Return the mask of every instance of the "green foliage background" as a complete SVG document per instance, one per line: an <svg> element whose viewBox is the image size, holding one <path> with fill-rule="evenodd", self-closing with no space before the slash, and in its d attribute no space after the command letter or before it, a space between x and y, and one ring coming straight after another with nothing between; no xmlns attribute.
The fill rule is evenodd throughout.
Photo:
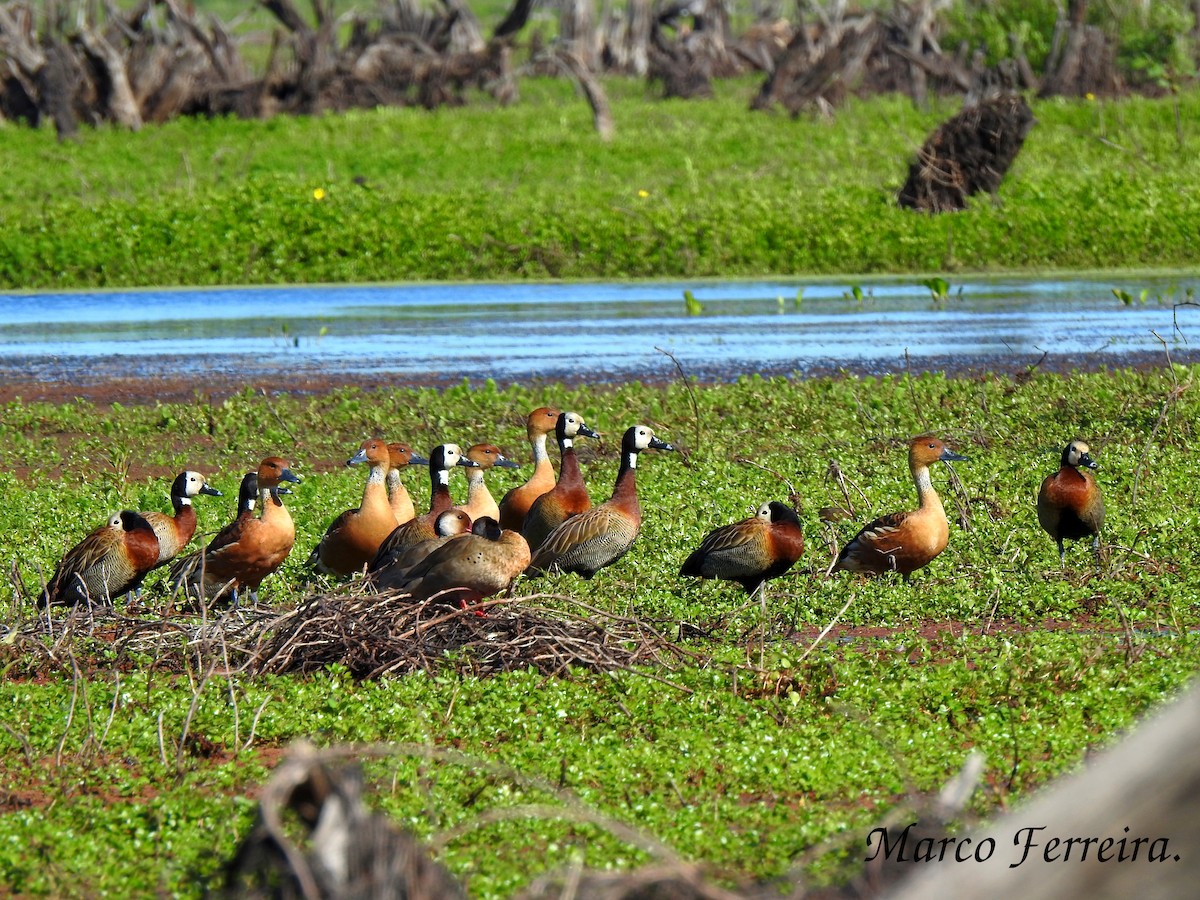
<svg viewBox="0 0 1200 900"><path fill-rule="evenodd" d="M978 197L965 213L934 217L899 209L893 199L924 136L957 109L945 100L923 114L899 96L852 102L832 121L750 112L753 81L724 84L714 101L663 102L632 82L610 84L617 136L606 145L591 131L589 110L566 82L525 80L522 102L506 109L480 104L434 112L388 109L317 118L254 122L181 120L132 135L109 130L87 132L76 142L57 144L49 132L10 128L4 134L11 165L0 187L0 285L9 289L359 281L662 277L1182 267L1192 265L1200 207L1200 94L1120 101L1036 102L1037 122L996 197Z"/></svg>

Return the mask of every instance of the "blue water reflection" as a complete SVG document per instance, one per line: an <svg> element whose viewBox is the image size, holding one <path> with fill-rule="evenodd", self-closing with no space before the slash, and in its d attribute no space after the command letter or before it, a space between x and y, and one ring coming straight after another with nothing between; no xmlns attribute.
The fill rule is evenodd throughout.
<svg viewBox="0 0 1200 900"><path fill-rule="evenodd" d="M1198 288L1197 276L1136 281L977 279L951 285L949 298L937 302L917 280L860 283L861 300L850 284L785 281L672 283L438 284L350 286L312 286L24 294L0 295L0 364L60 373L93 359L120 360L143 375L160 365L180 374L192 370L381 373L505 378L603 373L635 378L673 368L666 352L691 372L731 374L872 365L886 369L956 360L1078 358L1162 351L1163 345L1190 353L1189 334L1200 345L1200 308L1173 306ZM689 289L703 310L690 316L682 295ZM1136 298L1126 305L1114 296L1114 287Z"/></svg>

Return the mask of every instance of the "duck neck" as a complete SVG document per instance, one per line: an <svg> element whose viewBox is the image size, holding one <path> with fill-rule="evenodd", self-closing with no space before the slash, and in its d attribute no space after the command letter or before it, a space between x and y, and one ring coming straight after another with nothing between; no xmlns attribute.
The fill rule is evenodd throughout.
<svg viewBox="0 0 1200 900"><path fill-rule="evenodd" d="M936 507L941 508L941 501L932 484L930 472L928 465L916 465L912 471L913 481L917 492L920 510L924 510Z"/></svg>
<svg viewBox="0 0 1200 900"><path fill-rule="evenodd" d="M176 518L185 508L190 509L192 506L191 499L185 495L179 495L173 494L171 498L172 507Z"/></svg>
<svg viewBox="0 0 1200 900"><path fill-rule="evenodd" d="M582 482L581 470L576 452L573 446L573 438L567 437L559 440L560 452L560 465L559 482L571 484Z"/></svg>
<svg viewBox="0 0 1200 900"><path fill-rule="evenodd" d="M401 479L399 470L393 468L388 471L386 478L386 489L389 499L389 503L398 521L406 521L414 517L415 512L411 498Z"/></svg>
<svg viewBox="0 0 1200 900"><path fill-rule="evenodd" d="M441 468L436 468L430 471L433 482L429 513L435 515L452 507L452 500L449 488L449 470Z"/></svg>
<svg viewBox="0 0 1200 900"><path fill-rule="evenodd" d="M361 508L389 509L387 491L388 466L381 464L373 464L370 468L368 477L364 490Z"/></svg>
<svg viewBox="0 0 1200 900"><path fill-rule="evenodd" d="M612 502L636 514L640 513L636 482L636 470L638 455L637 451L625 451L617 476L612 497Z"/></svg>
<svg viewBox="0 0 1200 900"><path fill-rule="evenodd" d="M553 477L553 466L547 448L547 434L538 434L531 441L534 465L534 476L549 474Z"/></svg>

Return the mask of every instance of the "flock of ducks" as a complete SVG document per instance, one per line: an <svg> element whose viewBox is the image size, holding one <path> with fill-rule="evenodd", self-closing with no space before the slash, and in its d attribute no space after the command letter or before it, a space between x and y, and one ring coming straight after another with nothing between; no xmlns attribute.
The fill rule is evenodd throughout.
<svg viewBox="0 0 1200 900"><path fill-rule="evenodd" d="M510 588L515 578L559 570L589 578L622 558L634 544L642 521L636 481L637 458L644 450L674 451L646 425L631 426L622 437L620 464L610 499L593 506L582 476L573 443L580 437L599 438L577 413L544 407L531 411L525 423L535 468L529 479L496 502L486 486L485 473L493 467L517 468L495 445L439 444L426 459L404 444L368 438L345 465L369 467L361 504L336 516L307 559L315 570L344 578L361 573L372 588L405 592L416 602L437 598L465 607ZM221 495L196 471L181 472L171 487L172 514L122 510L66 553L40 595L41 605L105 605L128 592L137 592L150 571L168 565L168 583L198 605L237 602L247 592L256 605L259 585L282 565L295 543L295 526L282 498L299 479L283 457L270 456L242 479L236 516L201 549L181 556L198 527L192 500L200 494ZM864 526L841 550L826 574L841 570L876 575L896 572L906 578L941 554L949 540L948 520L929 473L933 464L967 459L930 434L911 439L907 458L918 501L917 509L883 515ZM753 516L713 529L682 564L679 575L736 582L750 595L792 568L804 550L804 535L795 509L779 501L769 501ZM1096 552L1105 511L1100 490L1090 470L1098 467L1087 445L1077 439L1064 448L1059 469L1042 481L1037 500L1038 522L1057 545L1065 566L1065 541L1092 538ZM428 510L420 515L399 476L410 465L428 465L432 485ZM467 471L467 501L455 506L449 488L451 472L460 467ZM561 458L557 479L547 445L552 434Z"/></svg>

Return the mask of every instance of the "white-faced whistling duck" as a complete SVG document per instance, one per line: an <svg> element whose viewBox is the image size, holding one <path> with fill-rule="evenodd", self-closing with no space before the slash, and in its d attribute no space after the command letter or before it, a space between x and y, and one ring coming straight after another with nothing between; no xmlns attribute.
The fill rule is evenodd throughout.
<svg viewBox="0 0 1200 900"><path fill-rule="evenodd" d="M521 531L532 551L536 551L551 532L569 518L592 508L591 500L582 476L574 444L575 438L579 436L598 438L599 434L585 424L581 416L573 412L564 412L558 416L555 433L560 451L560 468L558 480L554 487L536 499L527 513Z"/></svg>
<svg viewBox="0 0 1200 900"><path fill-rule="evenodd" d="M638 425L627 429L622 440L622 458L611 499L565 521L548 535L533 557L528 571L530 575L554 569L576 573L590 579L598 570L619 560L632 546L640 529L641 513L636 484L636 467L639 452L649 448L671 451L673 446L657 438L648 426Z"/></svg>
<svg viewBox="0 0 1200 900"><path fill-rule="evenodd" d="M406 444L398 442L388 443L390 467L387 476L387 488L389 503L392 509L396 524L402 524L415 517L415 507L410 495L401 478L401 472L407 466L427 466L429 461L424 457L417 454Z"/></svg>
<svg viewBox="0 0 1200 900"><path fill-rule="evenodd" d="M322 538L313 550L308 561L320 570L340 575L348 575L361 571L377 552L380 544L396 526L395 517L387 495L386 480L390 470L390 451L387 443L377 437L362 442L356 453L346 461L346 467L366 463L370 468L359 507L343 511L328 527Z"/></svg>
<svg viewBox="0 0 1200 900"><path fill-rule="evenodd" d="M75 605L81 603L106 607L119 597L138 588L147 573L157 565L159 554L159 541L150 523L140 513L127 510L112 515L105 525L96 528L65 554L39 598L39 605Z"/></svg>
<svg viewBox="0 0 1200 900"><path fill-rule="evenodd" d="M499 521L502 528L520 532L526 513L536 498L552 488L555 482L554 470L547 448L547 437L554 432L560 411L550 407L540 407L529 414L526 421L527 436L531 446L534 465L534 471L525 483L508 491L499 504L500 515Z"/></svg>
<svg viewBox="0 0 1200 900"><path fill-rule="evenodd" d="M405 571L422 560L433 551L449 540L468 533L473 525L470 517L460 509L452 508L439 514L435 521L435 537L413 544L395 547L376 555L369 568L374 583L381 590L403 579Z"/></svg>
<svg viewBox="0 0 1200 900"><path fill-rule="evenodd" d="M767 580L780 576L790 569L802 554L804 542L799 518L793 508L779 501L762 504L756 515L713 529L687 558L680 569L680 575L704 578L716 578L739 583L749 595L766 584Z"/></svg>
<svg viewBox="0 0 1200 900"><path fill-rule="evenodd" d="M949 526L942 503L931 482L929 467L937 461L959 461L967 458L948 449L941 440L931 435L922 435L911 439L909 447L909 466L920 504L916 510L892 513L878 518L868 524L844 547L829 572L843 570L873 574L899 572L907 579L912 572L925 566L942 552L948 544Z"/></svg>
<svg viewBox="0 0 1200 900"><path fill-rule="evenodd" d="M456 467L476 468L479 464L465 457L458 445L447 443L436 446L429 456L429 467L432 485L430 508L428 512L394 528L383 541L368 568L372 572L377 571L387 557L398 549L436 537L434 526L438 515L453 506L449 485L450 472Z"/></svg>
<svg viewBox="0 0 1200 900"><path fill-rule="evenodd" d="M482 443L471 446L464 455L477 464L475 468L468 468L466 475L468 486L466 502L458 507L468 514L473 522L485 517L499 519L499 509L484 481L485 473L493 467L509 468L514 469L519 468L519 464L508 458L493 444Z"/></svg>
<svg viewBox="0 0 1200 900"><path fill-rule="evenodd" d="M197 528L197 516L191 499L201 494L221 496L221 492L207 484L203 475L195 471L183 471L173 480L170 497L174 515L156 511L144 511L140 513L151 525L159 541L159 557L156 566L161 566L173 560L191 540Z"/></svg>
<svg viewBox="0 0 1200 900"><path fill-rule="evenodd" d="M253 603L258 605L257 591L263 580L278 569L290 553L295 537L294 523L280 497L283 482L298 483L301 479L291 471L285 459L274 456L263 459L256 473L259 513L241 515L218 534L204 550L198 563L187 571L172 569L172 580L185 580L188 595L193 597L202 590L205 597L215 599L229 595L235 608L243 591L249 592Z"/></svg>
<svg viewBox="0 0 1200 900"><path fill-rule="evenodd" d="M470 533L448 540L405 573L393 586L410 594L416 602L440 596L448 602L463 607L505 590L530 563L530 551L527 543L521 535L510 529L501 529L497 520L486 516L474 522Z"/></svg>
<svg viewBox="0 0 1200 900"><path fill-rule="evenodd" d="M1059 470L1042 480L1037 500L1037 509L1040 526L1056 541L1060 555L1060 565L1065 566L1064 540L1093 539L1093 550L1099 560L1099 532L1103 525L1105 514L1104 502L1099 486L1090 472L1079 470L1080 466L1090 469L1097 469L1098 465L1085 442L1076 440L1069 443L1062 452Z"/></svg>

